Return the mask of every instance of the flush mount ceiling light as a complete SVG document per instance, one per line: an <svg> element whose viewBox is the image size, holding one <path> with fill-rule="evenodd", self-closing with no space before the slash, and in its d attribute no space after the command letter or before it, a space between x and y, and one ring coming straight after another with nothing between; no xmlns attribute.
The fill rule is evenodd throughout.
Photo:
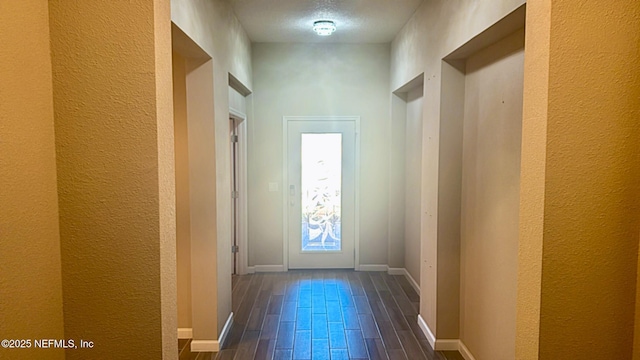
<svg viewBox="0 0 640 360"><path fill-rule="evenodd" d="M332 34L336 29L336 27L334 21L328 20L317 20L319 21L315 21L313 25L313 29L318 35L323 36L328 36Z"/></svg>

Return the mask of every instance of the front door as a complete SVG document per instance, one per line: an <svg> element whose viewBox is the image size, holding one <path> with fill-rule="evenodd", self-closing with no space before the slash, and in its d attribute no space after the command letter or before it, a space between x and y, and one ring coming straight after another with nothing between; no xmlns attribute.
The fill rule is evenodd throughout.
<svg viewBox="0 0 640 360"><path fill-rule="evenodd" d="M290 120L286 122L288 135L287 148L287 170L288 248L289 268L354 268L355 216L356 142L356 120Z"/></svg>

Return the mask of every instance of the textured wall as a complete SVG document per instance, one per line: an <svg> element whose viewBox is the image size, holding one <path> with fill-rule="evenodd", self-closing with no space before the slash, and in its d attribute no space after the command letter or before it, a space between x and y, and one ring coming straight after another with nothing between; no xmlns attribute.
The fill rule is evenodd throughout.
<svg viewBox="0 0 640 360"><path fill-rule="evenodd" d="M405 208L404 212L405 222L404 237L405 245L404 266L415 281L420 282L420 252L421 246L420 237L421 205L420 201L421 187L422 143L422 114L423 92L423 84L421 83L414 89L410 90L407 94L407 112L405 124L404 150L405 154L404 158L405 164Z"/></svg>
<svg viewBox="0 0 640 360"><path fill-rule="evenodd" d="M234 14L232 6L226 1L222 0L203 1L191 0L172 0L171 6L172 21L211 56L215 58L219 67L231 73L245 86L250 89L252 88L251 42ZM220 83L228 84L228 77L219 79Z"/></svg>
<svg viewBox="0 0 640 360"><path fill-rule="evenodd" d="M198 142L199 146L214 146L215 150L208 153L215 156L215 160L202 165L198 180L191 180L204 184L215 184L215 191L203 190L192 191L192 196L202 201L201 216L204 220L209 215L207 227L199 229L211 240L215 242L218 249L215 274L217 278L216 282L208 281L210 287L215 283L216 289L207 291L217 293L217 329L212 330L216 337L231 312L231 258L230 254L231 240L231 208L228 196L231 190L230 179L229 123L228 116L229 105L228 74L233 74L245 87L252 89L251 43L244 30L238 21L229 2L221 0L204 1L192 0L173 0L171 4L171 19L182 31L213 58L213 81L214 131L203 136L213 135L207 143ZM216 218L215 222L209 221L212 217ZM224 194L216 198L214 194ZM213 236L208 235L210 231L214 232Z"/></svg>
<svg viewBox="0 0 640 360"><path fill-rule="evenodd" d="M432 331L436 331L436 313L438 290L438 271L437 254L439 249L452 244L438 244L438 235L443 226L452 226L439 222L439 206L449 206L445 204L440 204L439 183L453 183L456 179L449 178L447 173L440 173L439 154L440 148L440 123L442 58L450 53L524 3L522 0L470 0L450 1L440 0L438 1L425 1L393 41L391 53L391 89L397 88L424 72L423 132L421 230L422 243L420 284L422 291L420 312ZM456 211L447 208L443 211Z"/></svg>
<svg viewBox="0 0 640 360"><path fill-rule="evenodd" d="M163 360L172 360L176 357L177 299L176 238L175 183L175 163L172 79L171 7L168 0L154 0L153 5L154 16L153 20L155 73L155 111L157 131L157 153L159 205L160 265L160 281L162 341Z"/></svg>
<svg viewBox="0 0 640 360"><path fill-rule="evenodd" d="M243 95L233 88L229 86L229 107L246 115L247 111L247 108L246 99Z"/></svg>
<svg viewBox="0 0 640 360"><path fill-rule="evenodd" d="M282 116L361 116L360 264L388 264L387 243L388 220L387 207L388 181L388 144L387 131L389 124L390 104L388 100L389 45L305 44L282 44L256 43L253 48L254 93L253 98L254 119L250 119L249 128L249 265L282 265L282 187ZM280 183L279 192L269 192L269 182Z"/></svg>
<svg viewBox="0 0 640 360"><path fill-rule="evenodd" d="M640 359L640 276L637 276L636 289L636 296L635 319L634 336L633 355L633 360L636 360ZM640 259L638 262L638 274L640 274Z"/></svg>
<svg viewBox="0 0 640 360"><path fill-rule="evenodd" d="M224 310L218 308L219 300L227 300L218 296L226 283L217 282L220 265L215 261L222 248L221 239L217 237L218 229L216 202L218 196L212 182L217 180L216 169L215 124L211 119L214 113L214 104L210 101L214 96L212 80L213 75L213 60L197 66L189 61L186 81L187 97L189 164L189 174L191 238L191 262L192 318L194 340L214 340L218 338L219 330L229 314L230 308L226 314L219 314ZM225 273L230 281L230 269L225 267ZM224 253L229 261L230 249Z"/></svg>
<svg viewBox="0 0 640 360"><path fill-rule="evenodd" d="M388 212L389 216L389 227L388 266L392 268L405 268L405 249L404 242L397 239L404 239L405 225L404 221L405 217L405 145L407 108L406 99L406 93L400 94L392 94L391 99L391 120L389 124L389 150L388 154L389 158L389 208Z"/></svg>
<svg viewBox="0 0 640 360"><path fill-rule="evenodd" d="M538 128L546 125L546 138L526 135L525 140L537 147L544 140L546 153L544 160L544 199L535 196L540 183L530 184L535 193L529 194L529 183L523 181L522 204L537 210L533 215L543 219L542 231L522 233L521 244L537 252L542 251L541 280L536 280L528 274L527 280L541 281L540 302L536 305L539 312L539 357L535 355L534 346L527 341L519 353L521 359L596 358L629 359L632 355L638 250L640 163L639 149L640 139L640 74L639 70L640 60L640 3L632 0L596 4L557 0L548 7L546 1L529 8L531 20L540 19L540 33L536 32L538 24L526 27L533 44L544 44L549 48L548 79L525 68L525 123L532 122ZM535 88L547 94L547 111L540 116L530 110L526 94ZM531 262L523 253L520 259L522 267L533 268L540 266ZM523 158L523 170L538 159Z"/></svg>
<svg viewBox="0 0 640 360"><path fill-rule="evenodd" d="M191 231L190 208L189 166L187 112L186 60L174 51L173 56L173 85L174 127L176 195L176 243L178 322L178 328L192 328L191 283Z"/></svg>
<svg viewBox="0 0 640 360"><path fill-rule="evenodd" d="M48 11L46 1L0 1L0 132L0 271L0 339L50 338L59 339L64 338L63 325L59 228L56 186L55 149ZM48 350L0 349L0 359L64 359L64 350Z"/></svg>
<svg viewBox="0 0 640 360"><path fill-rule="evenodd" d="M474 54L467 59L464 102L465 111L463 139L461 230L461 255L460 338L477 359L509 360L515 358L518 239L518 223L523 82L524 34L522 30Z"/></svg>
<svg viewBox="0 0 640 360"><path fill-rule="evenodd" d="M50 3L50 17L61 242L65 337L92 340L96 345L93 349L68 351L67 359L87 358L110 359L117 348L119 358L176 358L175 249L175 215L170 50L170 21L168 4L164 1L142 3L66 1Z"/></svg>
<svg viewBox="0 0 640 360"><path fill-rule="evenodd" d="M519 237L517 314L516 329L516 358L524 360L538 360L540 327L540 299L542 260L542 245L544 233L544 211L547 128L549 69L550 12L551 0L541 0L528 3L527 8L525 54L536 54L536 56L525 56L524 72L522 141Z"/></svg>

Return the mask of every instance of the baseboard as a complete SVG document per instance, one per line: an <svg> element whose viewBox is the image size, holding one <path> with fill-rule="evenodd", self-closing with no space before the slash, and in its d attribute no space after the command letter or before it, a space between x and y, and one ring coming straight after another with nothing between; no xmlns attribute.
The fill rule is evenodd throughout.
<svg viewBox="0 0 640 360"><path fill-rule="evenodd" d="M458 350L462 356L465 360L476 360L475 358L469 350L462 341L461 339L459 342L459 348Z"/></svg>
<svg viewBox="0 0 640 360"><path fill-rule="evenodd" d="M458 351L459 349L459 340L457 339L436 339L435 344L434 350L439 351Z"/></svg>
<svg viewBox="0 0 640 360"><path fill-rule="evenodd" d="M217 352L221 349L218 340L192 340L190 346L190 352Z"/></svg>
<svg viewBox="0 0 640 360"><path fill-rule="evenodd" d="M407 268L388 268L388 274L391 275L404 275L417 293L420 294L420 287L419 285L406 269Z"/></svg>
<svg viewBox="0 0 640 360"><path fill-rule="evenodd" d="M420 287L418 283L416 281L406 269L404 269L405 271L405 276L414 289L418 294L422 294L420 292Z"/></svg>
<svg viewBox="0 0 640 360"><path fill-rule="evenodd" d="M248 272L250 273L254 273L275 272L284 272L284 266L282 265L256 265L248 268Z"/></svg>
<svg viewBox="0 0 640 360"><path fill-rule="evenodd" d="M420 328L427 339L432 348L435 348L435 344L436 340L435 337L431 331L421 315L420 313L417 320Z"/></svg>
<svg viewBox="0 0 640 360"><path fill-rule="evenodd" d="M419 326L432 348L437 351L458 351L462 356L466 360L475 360L475 358L469 350L460 339L445 339L437 340L424 320L419 313L417 320Z"/></svg>
<svg viewBox="0 0 640 360"><path fill-rule="evenodd" d="M228 318L223 327L220 335L218 340L219 346L220 348L223 345L226 338L230 331L233 324L234 318L234 314L235 313L231 312Z"/></svg>
<svg viewBox="0 0 640 360"><path fill-rule="evenodd" d="M191 352L219 352L230 330L233 323L233 311L229 316L217 340L192 340L190 347Z"/></svg>
<svg viewBox="0 0 640 360"><path fill-rule="evenodd" d="M247 274L254 274L255 272L255 267L251 266L248 266L247 269Z"/></svg>
<svg viewBox="0 0 640 360"><path fill-rule="evenodd" d="M178 339L192 339L193 337L193 333L192 328L179 328L177 329Z"/></svg>
<svg viewBox="0 0 640 360"><path fill-rule="evenodd" d="M385 264L360 264L358 270L361 271L384 272L388 271L388 266Z"/></svg>

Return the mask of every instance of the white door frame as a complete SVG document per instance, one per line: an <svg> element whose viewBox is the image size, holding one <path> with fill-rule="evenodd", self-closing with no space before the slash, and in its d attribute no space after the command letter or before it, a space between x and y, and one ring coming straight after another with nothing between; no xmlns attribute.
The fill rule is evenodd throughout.
<svg viewBox="0 0 640 360"><path fill-rule="evenodd" d="M247 239L248 231L248 223L247 219L248 209L248 204L247 197L248 193L247 178L247 115L233 108L229 108L229 116L238 122L237 130L238 134L237 174L239 187L238 208L238 256L238 274L243 275L248 273L248 243Z"/></svg>
<svg viewBox="0 0 640 360"><path fill-rule="evenodd" d="M289 248L288 229L288 193L287 189L288 169L288 125L289 121L353 121L355 124L355 162L356 166L355 173L355 232L354 247L355 253L354 266L355 270L359 270L360 266L359 256L360 202L360 116L283 116L283 160L282 164L283 172L282 198L283 214L283 271L288 271L289 265L289 259L288 252Z"/></svg>

